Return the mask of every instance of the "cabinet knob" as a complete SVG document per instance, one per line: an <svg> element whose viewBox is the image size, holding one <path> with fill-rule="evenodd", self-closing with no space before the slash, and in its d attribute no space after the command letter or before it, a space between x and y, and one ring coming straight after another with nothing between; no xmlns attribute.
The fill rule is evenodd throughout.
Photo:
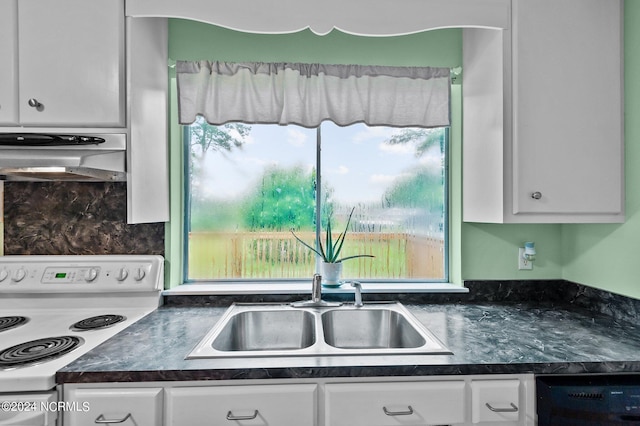
<svg viewBox="0 0 640 426"><path fill-rule="evenodd" d="M38 110L42 110L43 109L43 105L37 99L33 98L32 98L28 100L28 105Z"/></svg>
<svg viewBox="0 0 640 426"><path fill-rule="evenodd" d="M537 191L531 194L531 198L537 200L541 199L542 197L542 193Z"/></svg>

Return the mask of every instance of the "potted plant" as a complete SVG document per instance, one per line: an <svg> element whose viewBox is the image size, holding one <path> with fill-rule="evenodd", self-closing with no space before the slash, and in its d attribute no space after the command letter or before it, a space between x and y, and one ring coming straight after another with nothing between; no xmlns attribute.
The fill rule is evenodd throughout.
<svg viewBox="0 0 640 426"><path fill-rule="evenodd" d="M322 267L323 285L330 286L340 286L339 280L342 270L342 261L350 259L364 257L374 257L373 255L363 254L340 257L340 255L348 229L351 218L355 209L355 206L350 212L345 229L339 235L335 241L333 240L330 217L327 223L325 242L324 247L319 235L317 238L317 249L306 243L297 236L293 230L290 231L296 239L302 244L314 252L322 258Z"/></svg>

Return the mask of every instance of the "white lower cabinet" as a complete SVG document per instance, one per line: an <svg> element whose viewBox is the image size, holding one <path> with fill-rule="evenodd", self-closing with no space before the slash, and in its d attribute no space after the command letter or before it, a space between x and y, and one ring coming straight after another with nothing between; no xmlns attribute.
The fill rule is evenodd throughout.
<svg viewBox="0 0 640 426"><path fill-rule="evenodd" d="M65 404L80 408L64 412L64 426L115 424L126 426L351 426L432 426L436 425L467 426L532 426L536 425L535 410L535 383L533 375L505 375L393 377L275 379L173 382L71 384L62 385Z"/></svg>
<svg viewBox="0 0 640 426"><path fill-rule="evenodd" d="M279 385L196 387L177 387L166 390L166 425L213 426L223 425L262 426L315 426L317 418L317 385L313 384Z"/></svg>
<svg viewBox="0 0 640 426"><path fill-rule="evenodd" d="M63 413L64 421L63 426L109 425L134 426L157 426L162 424L163 410L163 389L158 387L146 388L106 387L108 388L74 388L65 393L65 401L70 403Z"/></svg>
<svg viewBox="0 0 640 426"><path fill-rule="evenodd" d="M325 424L333 426L365 426L422 425L464 423L466 400L464 381L397 382L393 383L351 383L329 384L325 385Z"/></svg>
<svg viewBox="0 0 640 426"><path fill-rule="evenodd" d="M520 390L521 382L517 379L509 380L471 380L472 423L477 424L487 424L516 425L521 424L520 419L524 416Z"/></svg>

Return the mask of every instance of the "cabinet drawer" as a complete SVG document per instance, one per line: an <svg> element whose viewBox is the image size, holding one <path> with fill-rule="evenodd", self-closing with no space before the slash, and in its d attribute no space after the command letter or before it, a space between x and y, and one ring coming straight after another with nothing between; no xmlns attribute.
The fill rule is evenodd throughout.
<svg viewBox="0 0 640 426"><path fill-rule="evenodd" d="M66 394L66 401L76 403L74 409L64 413L64 426L82 426L98 424L117 424L123 426L156 426L162 424L162 388L105 388L103 389L73 389ZM108 419L113 421L107 423Z"/></svg>
<svg viewBox="0 0 640 426"><path fill-rule="evenodd" d="M188 387L168 389L166 397L166 425L213 426L221 425L262 426L316 426L317 412L317 385L313 384L295 385L226 386L222 387Z"/></svg>
<svg viewBox="0 0 640 426"><path fill-rule="evenodd" d="M435 381L431 382L329 384L325 386L326 393L325 424L333 426L368 426L444 424L461 423L465 421L465 381Z"/></svg>
<svg viewBox="0 0 640 426"><path fill-rule="evenodd" d="M517 424L521 416L520 387L520 381L516 379L511 380L475 380L471 382L472 398L472 420L474 424L487 422L496 423L510 423Z"/></svg>

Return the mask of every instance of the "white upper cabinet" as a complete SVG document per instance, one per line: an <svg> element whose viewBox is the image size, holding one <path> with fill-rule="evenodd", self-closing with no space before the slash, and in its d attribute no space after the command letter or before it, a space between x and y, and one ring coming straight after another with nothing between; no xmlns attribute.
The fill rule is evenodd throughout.
<svg viewBox="0 0 640 426"><path fill-rule="evenodd" d="M0 68L0 124L11 123L16 123L18 119L17 106L17 41L17 0L0 0L0 56L3 60L3 64Z"/></svg>
<svg viewBox="0 0 640 426"><path fill-rule="evenodd" d="M5 60L9 58L9 66L0 69L0 124L13 126L120 127L125 126L125 37L123 0L0 0L0 52Z"/></svg>
<svg viewBox="0 0 640 426"><path fill-rule="evenodd" d="M624 221L622 27L622 2L618 0L512 0L512 30L468 29L464 31L464 64L463 100L464 116L463 207L464 221L518 223L557 223L620 222Z"/></svg>

